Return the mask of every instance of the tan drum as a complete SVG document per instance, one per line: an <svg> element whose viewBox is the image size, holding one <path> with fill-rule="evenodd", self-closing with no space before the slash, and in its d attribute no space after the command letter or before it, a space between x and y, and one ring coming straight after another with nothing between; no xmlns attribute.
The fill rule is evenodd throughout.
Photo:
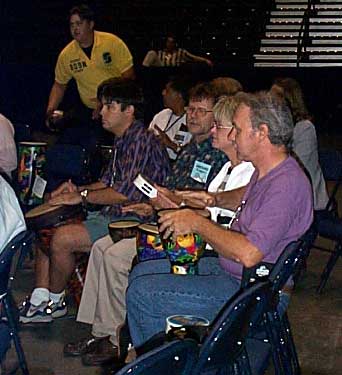
<svg viewBox="0 0 342 375"><path fill-rule="evenodd" d="M52 238L58 227L63 225L81 223L86 217L85 213L83 210L82 205L68 205L52 206L47 203L45 203L27 212L25 216L27 225L29 228L36 231L39 242L39 247L45 254L49 255L50 243ZM88 254L77 254L76 261L76 271L72 276L68 284L69 293L75 298L77 305L79 305L86 273L88 258Z"/></svg>
<svg viewBox="0 0 342 375"><path fill-rule="evenodd" d="M198 261L203 254L206 246L206 244L199 234L193 233L188 233L188 234L177 236L175 240L172 236L166 239L162 239L163 247L171 263L171 273L183 275L193 275L198 273ZM210 213L206 210L195 210L196 212L205 217L209 217ZM159 212L160 216L168 212L173 212L176 210L164 210Z"/></svg>
<svg viewBox="0 0 342 375"><path fill-rule="evenodd" d="M135 238L137 234L138 230L138 226L141 224L137 221L132 221L126 220L128 221L121 221L113 222L108 225L109 233L114 243L118 242L123 239L126 238Z"/></svg>
<svg viewBox="0 0 342 375"><path fill-rule="evenodd" d="M26 221L28 228L37 231L38 238L41 242L41 248L45 253L49 253L50 242L53 235L59 226L74 223L81 223L85 218L85 214L81 205L68 205L52 206L47 203L45 203L32 209L25 214Z"/></svg>
<svg viewBox="0 0 342 375"><path fill-rule="evenodd" d="M150 260L166 258L166 254L163 249L163 247L159 233L157 225L153 224L139 224L139 229L137 237L137 254L139 262Z"/></svg>

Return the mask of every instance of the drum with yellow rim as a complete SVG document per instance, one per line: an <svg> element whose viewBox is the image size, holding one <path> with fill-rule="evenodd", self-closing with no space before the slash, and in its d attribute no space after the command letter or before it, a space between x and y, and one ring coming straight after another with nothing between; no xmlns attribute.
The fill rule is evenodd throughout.
<svg viewBox="0 0 342 375"><path fill-rule="evenodd" d="M166 254L164 251L160 235L159 236L158 226L154 224L139 224L139 230L137 236L137 253L138 261L140 262L148 260L161 259L166 258Z"/></svg>

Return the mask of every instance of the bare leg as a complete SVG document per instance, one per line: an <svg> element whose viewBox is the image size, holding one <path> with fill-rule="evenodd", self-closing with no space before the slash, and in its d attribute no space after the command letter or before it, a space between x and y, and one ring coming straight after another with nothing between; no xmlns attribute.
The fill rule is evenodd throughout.
<svg viewBox="0 0 342 375"><path fill-rule="evenodd" d="M48 256L37 246L36 245L35 266L36 288L44 288L49 289L49 270L50 260Z"/></svg>
<svg viewBox="0 0 342 375"><path fill-rule="evenodd" d="M50 291L53 293L61 293L65 288L67 283L75 269L75 252L89 252L92 244L89 234L85 226L81 223L79 224L75 224L65 225L59 228L58 229L52 239L50 250L51 254L50 263Z"/></svg>

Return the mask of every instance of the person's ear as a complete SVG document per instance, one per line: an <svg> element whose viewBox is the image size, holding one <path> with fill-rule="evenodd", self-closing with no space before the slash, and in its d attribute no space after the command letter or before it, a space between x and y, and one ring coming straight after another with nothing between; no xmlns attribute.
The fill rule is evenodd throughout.
<svg viewBox="0 0 342 375"><path fill-rule="evenodd" d="M129 105L125 108L124 112L127 114L134 115L135 109L133 105Z"/></svg>
<svg viewBox="0 0 342 375"><path fill-rule="evenodd" d="M259 125L259 135L260 139L263 139L268 138L269 134L269 126L268 128L267 124L263 123L264 124Z"/></svg>
<svg viewBox="0 0 342 375"><path fill-rule="evenodd" d="M90 21L90 27L93 31L95 25L94 21Z"/></svg>

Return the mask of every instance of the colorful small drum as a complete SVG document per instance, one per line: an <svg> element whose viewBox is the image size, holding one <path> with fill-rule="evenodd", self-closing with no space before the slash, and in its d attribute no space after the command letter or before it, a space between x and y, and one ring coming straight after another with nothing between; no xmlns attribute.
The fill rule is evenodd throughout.
<svg viewBox="0 0 342 375"><path fill-rule="evenodd" d="M123 239L126 238L135 238L137 234L138 230L138 226L141 224L137 221L132 221L126 220L128 221L121 221L113 222L108 225L109 233L114 243L118 242Z"/></svg>
<svg viewBox="0 0 342 375"><path fill-rule="evenodd" d="M201 236L195 233L189 233L187 234L178 236L175 240L171 236L166 239L162 239L163 247L171 263L171 273L183 275L193 275L198 273L198 261L203 254L207 243L201 238ZM209 217L210 213L205 210L197 210L195 211L205 217ZM174 211L175 210L164 210L159 212L159 215Z"/></svg>
<svg viewBox="0 0 342 375"><path fill-rule="evenodd" d="M140 262L148 260L161 259L166 258L166 254L164 251L161 239L159 233L157 225L149 224L143 224L139 225L139 229L137 237L137 249L138 261Z"/></svg>
<svg viewBox="0 0 342 375"><path fill-rule="evenodd" d="M19 189L19 194L21 202L27 205L37 205L42 203L42 198L38 197L33 194L32 190L36 176L44 177L44 169L46 160L45 157L47 143L43 142L20 142L19 147L18 179Z"/></svg>
<svg viewBox="0 0 342 375"><path fill-rule="evenodd" d="M25 214L25 217L28 228L36 231L40 249L47 255L49 255L50 243L52 238L58 227L69 224L81 223L85 218L85 214L81 205L72 205L52 206L47 203L45 203L32 209ZM87 266L88 254L77 254L76 261L77 266L73 275L68 285L68 289L75 299L76 303L79 304L81 297Z"/></svg>

